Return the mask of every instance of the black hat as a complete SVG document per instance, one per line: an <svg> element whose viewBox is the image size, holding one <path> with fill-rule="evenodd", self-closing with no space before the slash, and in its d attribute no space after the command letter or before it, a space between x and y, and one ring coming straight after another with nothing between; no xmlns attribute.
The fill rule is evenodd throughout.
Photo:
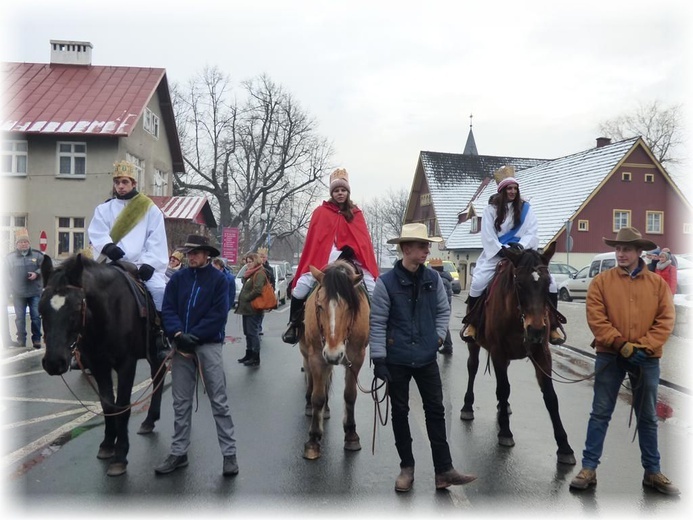
<svg viewBox="0 0 693 520"><path fill-rule="evenodd" d="M185 244L180 248L181 252L186 253L190 252L194 250L203 250L209 252L211 256L215 257L220 255L220 251L209 244L209 240L206 236L190 234L188 237Z"/></svg>

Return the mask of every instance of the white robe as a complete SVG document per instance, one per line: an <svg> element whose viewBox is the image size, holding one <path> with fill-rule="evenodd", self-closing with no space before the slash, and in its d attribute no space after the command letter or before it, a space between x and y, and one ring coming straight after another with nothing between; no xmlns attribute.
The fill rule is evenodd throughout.
<svg viewBox="0 0 693 520"><path fill-rule="evenodd" d="M168 265L168 247L163 214L156 205L152 205L144 216L122 240L115 244L125 252L124 259L137 265L147 264L155 268L155 273L145 284L152 295L157 310L161 310L166 282L165 272ZM109 234L117 217L130 201L114 198L96 207L95 212L88 229L88 236L96 255L100 255L103 248L106 244L114 242Z"/></svg>
<svg viewBox="0 0 693 520"><path fill-rule="evenodd" d="M514 225L511 203L508 203L508 210L499 232L495 230L496 205L489 204L483 212L481 224L481 234L483 250L474 269L469 294L472 298L480 296L492 279L497 264L502 258L497 254L503 246L498 238L510 231ZM538 222L531 205L530 205L523 223L515 234L519 239L519 243L526 249L535 249L539 246L538 229ZM551 275L550 292L556 292L556 285Z"/></svg>

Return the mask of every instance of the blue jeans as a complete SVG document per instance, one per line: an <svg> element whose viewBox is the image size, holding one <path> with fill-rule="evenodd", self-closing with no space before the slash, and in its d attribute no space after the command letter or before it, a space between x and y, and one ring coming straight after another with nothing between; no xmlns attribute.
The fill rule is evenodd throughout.
<svg viewBox="0 0 693 520"><path fill-rule="evenodd" d="M646 472L656 473L660 472L660 456L658 448L656 405L660 371L659 358L648 358L643 365L637 366L617 354L597 353L595 365L594 396L587 432L585 447L583 454L582 467L595 470L599 464L609 423L616 404L620 386L627 374L630 380L633 397L634 412L637 418L637 429L642 465Z"/></svg>
<svg viewBox="0 0 693 520"><path fill-rule="evenodd" d="M409 388L411 378L415 381L422 399L426 426L432 453L434 468L436 474L445 472L453 467L449 447L446 436L445 417L445 410L443 402L442 384L437 361L421 367L413 367L402 365L387 364L391 377L389 388L392 410L392 424L396 447L399 455L401 467L413 467L415 463L412 448L412 439L408 420L409 408Z"/></svg>
<svg viewBox="0 0 693 520"><path fill-rule="evenodd" d="M17 341L21 344L26 343L26 310L28 305L30 314L31 326L31 335L32 343L40 344L41 338L41 321L38 307L39 305L40 296L24 297L13 296L13 302L15 313L15 322L17 330Z"/></svg>
<svg viewBox="0 0 693 520"><path fill-rule="evenodd" d="M260 339L259 335L261 330L264 313L258 313L260 314L244 315L242 317L243 332L246 338L246 348L251 351L259 353L260 351Z"/></svg>

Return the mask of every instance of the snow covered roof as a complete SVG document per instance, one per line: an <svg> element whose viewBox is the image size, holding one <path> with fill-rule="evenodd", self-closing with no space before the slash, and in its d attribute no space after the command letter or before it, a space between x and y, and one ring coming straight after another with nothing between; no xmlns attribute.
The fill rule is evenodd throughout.
<svg viewBox="0 0 693 520"><path fill-rule="evenodd" d="M521 194L524 199L530 201L539 223L539 237L540 247L545 246L559 234L565 224L576 212L580 207L628 154L640 138L636 137L616 143L588 150L540 164L533 167L516 171L515 176L520 184ZM445 235L447 249L482 249L480 233L470 234L471 220L456 225L449 235ZM479 216L488 204L489 197L496 192L496 183L490 182L478 195L473 203Z"/></svg>

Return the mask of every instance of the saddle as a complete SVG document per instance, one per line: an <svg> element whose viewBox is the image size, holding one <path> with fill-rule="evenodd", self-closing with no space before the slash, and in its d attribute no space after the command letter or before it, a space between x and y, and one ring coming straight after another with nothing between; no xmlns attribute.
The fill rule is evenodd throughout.
<svg viewBox="0 0 693 520"><path fill-rule="evenodd" d="M152 297L144 284L137 276L138 271L137 266L133 263L121 260L108 264L117 270L116 271L122 275L136 301L139 312L139 316L144 319L148 319L155 327L160 327L160 322L159 317L156 311Z"/></svg>

